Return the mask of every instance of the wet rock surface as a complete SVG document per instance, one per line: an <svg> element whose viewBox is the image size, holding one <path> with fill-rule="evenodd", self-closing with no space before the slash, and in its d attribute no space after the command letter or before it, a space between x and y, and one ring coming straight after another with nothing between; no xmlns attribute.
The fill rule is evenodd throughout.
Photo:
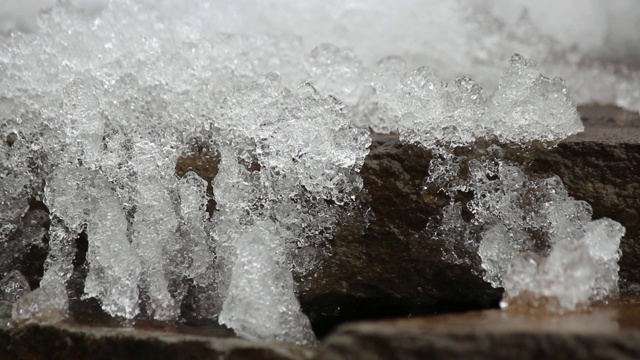
<svg viewBox="0 0 640 360"><path fill-rule="evenodd" d="M640 309L636 301L629 301L624 304L594 307L590 312L568 314L563 316L538 314L516 314L495 310L488 310L421 318L354 323L343 326L328 338L318 351L318 360L361 359L373 360L380 359L546 359L640 359Z"/></svg>

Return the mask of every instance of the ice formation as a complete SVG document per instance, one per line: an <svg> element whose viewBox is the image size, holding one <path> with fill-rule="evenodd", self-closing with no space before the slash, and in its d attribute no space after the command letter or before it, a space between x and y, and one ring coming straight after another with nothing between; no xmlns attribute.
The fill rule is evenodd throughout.
<svg viewBox="0 0 640 360"><path fill-rule="evenodd" d="M609 219L591 221L591 209L588 203L571 199L559 178L531 178L523 171L524 165L514 153L527 158L535 146L549 145L583 129L574 104L563 81L559 78L550 79L540 75L534 63L514 54L494 94L486 98L481 88L469 78L459 78L449 83L441 82L427 67L405 73L396 73L396 86L386 83L386 87L394 89L394 96L374 96L374 104L363 108L374 109L372 119L385 118L379 123L399 131L401 140L431 149L434 155L425 184L427 190L446 194L450 202L440 218L434 218L426 230L430 238L446 244L448 260L475 263L467 250L479 257L482 277L496 287L505 287L504 307L525 292L534 293L536 298L547 297L556 301L548 307L554 311L569 311L615 293L618 277L619 242L625 230L621 225ZM519 264L531 251L546 262L535 272L520 271ZM560 273L581 275L580 289L552 282ZM568 255L571 251L585 255L577 260ZM465 199L462 193L472 193L472 199Z"/></svg>
<svg viewBox="0 0 640 360"><path fill-rule="evenodd" d="M5 301L14 302L24 295L30 291L30 287L28 283L26 278L17 270L13 270L6 275L0 281L0 301Z"/></svg>
<svg viewBox="0 0 640 360"><path fill-rule="evenodd" d="M618 223L608 219L602 219L590 222L583 218L577 229L575 225L578 221L560 221L555 227L553 235L555 242L548 257L544 258L535 253L525 252L518 255L509 264L504 277L505 296L500 305L504 308L514 304L520 308L545 308L553 312L560 312L583 308L591 301L605 300L617 291L619 248L619 242L624 233L624 228ZM566 234L567 229L573 229L573 234ZM585 213L576 215L584 217Z"/></svg>
<svg viewBox="0 0 640 360"><path fill-rule="evenodd" d="M582 129L568 89L581 101L604 100L640 110L639 73L623 66L604 67L585 60L585 55L539 33L525 14L516 25L508 25L462 1L431 2L407 1L398 6L367 2L186 2L113 0L101 10L79 9L63 1L40 15L32 33L13 33L0 41L0 244L6 249L32 199L42 200L50 212L48 252L40 287L25 295L16 288L27 289L16 274L3 270L5 295L14 301L15 320L54 313L64 317L69 311L68 283L75 270L76 239L83 232L88 240L83 298L96 298L106 313L123 318L178 319L183 301L192 301L199 318L215 318L247 338L315 343L315 338L297 300L295 275L310 272L331 252L327 240L343 221L365 221L359 201L363 185L359 174L370 143L369 131L399 132L402 140L434 150L427 186L443 193L452 200L441 218L432 220L427 231L451 248L451 261L472 261L462 249L474 251L480 259L478 272L494 285L506 287L505 305L526 294L557 299L561 311L604 297L616 290L618 245L623 228L607 219L592 223L589 205L569 198L559 179L528 178L510 152L525 153L540 143L549 145ZM195 143L219 165L211 182L192 172L175 177L176 161L192 152ZM546 293L535 292L558 272L581 274L581 288L552 285ZM543 77L529 57L536 58L544 73L566 76L569 82ZM463 203L455 199L460 192L474 192L474 199ZM35 230L20 240L30 244L40 242ZM205 211L212 200L216 205L209 214Z"/></svg>

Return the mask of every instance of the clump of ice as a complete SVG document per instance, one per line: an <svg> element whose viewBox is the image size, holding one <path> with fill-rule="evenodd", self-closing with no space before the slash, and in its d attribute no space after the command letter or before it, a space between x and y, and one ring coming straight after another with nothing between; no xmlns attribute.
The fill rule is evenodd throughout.
<svg viewBox="0 0 640 360"><path fill-rule="evenodd" d="M30 292L30 286L27 280L21 272L17 270L12 270L0 280L0 317L5 318L11 318L12 314L12 310L14 303L22 297Z"/></svg>
<svg viewBox="0 0 640 360"><path fill-rule="evenodd" d="M298 342L313 343L313 335L295 297L291 270L303 274L312 269L328 246L327 239L333 234L340 217L349 217L362 186L358 173L370 142L368 131L351 125L341 105L334 100L321 96L309 83L294 92L282 86L278 75L270 73L264 78L233 92L221 105L216 115L224 138L234 140L220 140L221 165L212 187L220 210L213 217L214 237L218 242L218 257L222 271L231 278L217 290L226 295L219 320L247 337L266 339L276 333L278 339L293 339Z"/></svg>
<svg viewBox="0 0 640 360"><path fill-rule="evenodd" d="M280 234L281 229L271 221L262 221L245 227L241 236L234 243L236 253L229 284L229 289L220 314L220 322L233 328L239 334L259 340L275 339L307 344L313 344L315 340L309 321L302 312L294 291L294 282L286 260L286 234Z"/></svg>
<svg viewBox="0 0 640 360"><path fill-rule="evenodd" d="M487 101L481 87L472 80L465 77L458 78L449 83L442 82L427 68L423 67L405 76L395 91L404 99L402 103L384 104L393 109L391 116L399 116L398 127L402 140L413 143L418 143L430 148L446 145L453 147L472 144L478 138L487 138L496 137L499 142L528 144L532 141L556 141L583 130L574 104L568 95L568 91L563 81L558 78L551 80L539 74L536 65L517 54L511 58L510 64L500 81L499 89Z"/></svg>
<svg viewBox="0 0 640 360"><path fill-rule="evenodd" d="M0 301L5 301L14 302L24 295L30 291L30 287L26 278L17 270L13 270L6 275L0 281Z"/></svg>
<svg viewBox="0 0 640 360"><path fill-rule="evenodd" d="M505 273L514 257L541 244L560 244L559 238L584 239L618 236L615 230L595 236L587 206L570 199L557 179L530 179L507 154L514 148L525 151L538 141L548 145L582 129L567 87L582 90L581 102L602 98L585 89L600 83L608 99L634 108L637 100L636 73L629 69L626 82L620 82L621 67L605 68L584 61L582 53L569 50L538 31L525 14L513 27L461 1L433 2L407 1L390 9L387 3L367 2L166 2L111 0L102 11L92 12L61 1L38 17L33 33L14 33L0 41L0 242L10 241L31 197L43 201L50 211L49 250L40 287L19 299L14 306L14 319L69 312L68 282L73 272L76 238L83 232L88 236L87 273L83 298L97 298L105 312L120 317L179 318L183 301L195 301L197 316L217 319L246 337L313 343L315 339L297 300L295 276L314 270L331 251L328 240L343 221L364 221L359 202L363 185L359 174L370 143L369 131L399 132L402 140L434 149L428 182L452 198L441 220L434 219L429 227L455 247L475 250L484 278L496 286L506 285ZM218 173L210 182L191 172L179 179L175 174L176 161L190 152L193 139L219 158ZM597 294L613 289L614 258L609 253L597 263L610 270L596 273ZM498 74L515 51L538 59L545 72L567 74L569 84L540 75L534 63L516 54L501 79ZM578 224L560 226L564 211L575 211ZM453 200L458 192L475 193L467 203ZM470 261L464 255L452 253L456 261ZM209 214L204 211L215 200L216 208Z"/></svg>
<svg viewBox="0 0 640 360"><path fill-rule="evenodd" d="M398 126L402 139L432 149L434 153L425 187L445 193L450 200L441 217L432 219L427 231L432 238L444 242L451 253L444 257L455 262L475 263L472 254L479 256L482 277L496 287L505 287L504 307L524 293L538 300L543 297L551 299L547 308L553 311L574 310L595 300L601 300L616 292L620 240L625 231L621 225L609 219L591 221L591 206L570 197L559 178L537 178L526 175L521 158L528 158L536 142L547 145L582 130L582 124L562 79L551 80L539 74L534 63L515 54L500 81L498 90L485 101L482 90L466 78L457 79L452 83L443 83L424 70L409 76L406 82L414 86L410 91L401 91L408 96L415 96L431 110L425 114L408 113L400 115ZM562 272L566 278L581 276L580 289L569 287L554 281ZM542 264L534 272L528 268L532 262L534 252ZM470 198L459 195L472 194Z"/></svg>
<svg viewBox="0 0 640 360"><path fill-rule="evenodd" d="M504 277L505 296L500 307L507 308L511 306L528 308L543 307L555 312L571 311L584 307L591 301L605 300L617 292L618 273L619 267L617 263L620 256L619 245L620 239L624 234L624 228L618 223L608 219L587 222L575 237L556 239L548 257L544 258L534 253L528 252L520 254L510 262ZM574 228L574 225L561 222L557 226Z"/></svg>
<svg viewBox="0 0 640 360"><path fill-rule="evenodd" d="M50 210L49 250L40 287L18 301L14 307L15 320L52 314L67 315L69 310L68 282L72 274L76 239L83 231L88 236L87 272L83 298L97 298L106 313L125 318L145 316L157 319L177 319L187 292L193 293L201 311L196 316L216 318L246 337L313 343L315 338L295 296L297 287L292 274L303 274L315 268L330 251L328 241L340 222L358 218L357 199L363 187L359 175L370 141L368 130L354 126L342 101L318 91L309 80L331 75L331 69L316 68L323 60L305 53L296 36L247 35L207 31L193 13L160 21L166 8L113 1L98 18L62 3L40 18L40 27L32 34L16 35L3 41L0 64L7 75L0 82L2 98L2 167L8 181L3 183L3 223L8 237L26 209L29 195L41 199ZM204 139L205 146L220 154L219 173L211 184L192 172L179 179L175 174L176 159L190 151L188 145L193 138ZM204 209L213 196L217 210L209 216ZM262 277L256 284L251 266L257 266ZM179 30L158 33L158 26ZM254 229L272 229L261 235Z"/></svg>

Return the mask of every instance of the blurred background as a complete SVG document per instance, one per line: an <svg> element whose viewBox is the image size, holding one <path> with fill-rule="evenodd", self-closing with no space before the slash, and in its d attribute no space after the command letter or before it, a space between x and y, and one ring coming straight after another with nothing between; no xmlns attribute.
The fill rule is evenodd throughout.
<svg viewBox="0 0 640 360"><path fill-rule="evenodd" d="M527 9L533 24L543 33L553 38L565 46L577 46L581 52L591 57L628 65L640 68L640 1L636 0L461 0L460 3L479 11L485 11L506 24L513 24L517 22L524 9ZM16 31L27 32L36 29L38 13L51 8L57 2L68 2L89 12L99 12L110 0L1 0L0 5L0 36ZM308 10L316 10L324 3L330 6L332 1L291 1L274 0L257 2L258 8L264 10L263 15L268 18L270 8L289 9L292 16L297 16L296 12ZM412 7L418 5L423 9L431 7L431 13L441 20L447 18L446 11L442 11L444 3L451 3L451 0L426 0L417 2L409 1L394 1L382 2L382 7L386 6L390 9L401 7ZM236 6L248 5L252 7L251 1L212 1L213 5L228 7L232 3ZM352 7L381 7L380 2L350 1ZM315 15L307 12L299 16L308 20ZM181 3L179 0L162 0L156 2ZM384 23L377 24L371 23L372 27L384 27Z"/></svg>

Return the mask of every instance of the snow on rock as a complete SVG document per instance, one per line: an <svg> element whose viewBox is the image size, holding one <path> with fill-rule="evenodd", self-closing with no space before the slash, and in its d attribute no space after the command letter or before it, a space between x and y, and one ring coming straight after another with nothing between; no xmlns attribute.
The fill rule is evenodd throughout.
<svg viewBox="0 0 640 360"><path fill-rule="evenodd" d="M84 298L96 298L106 313L125 318L144 316L163 320L178 319L188 292L201 318L214 318L253 339L315 343L314 334L296 298L295 276L316 269L331 252L329 240L341 222L367 222L361 211L363 182L359 175L371 141L368 131L399 132L403 141L434 150L428 183L452 198L442 217L430 221L433 240L470 247L481 257L478 273L495 286L506 286L508 300L527 290L516 280L528 273L537 280L530 282L551 288L543 279L559 268L584 275L584 288L566 293L552 291L539 296L555 296L564 310L615 292L617 244L622 231L618 223L592 223L589 206L571 199L557 179L530 179L521 171L520 164L504 155L514 149L524 153L537 143L549 146L582 129L571 94L583 102L604 99L639 110L637 71L618 65L609 67L585 60L585 55L538 31L526 13L510 25L462 1L440 2L404 1L391 8L385 3L353 1L299 2L111 1L100 6L99 1L79 6L63 1L40 13L28 32L14 32L0 41L0 240L6 241L27 208L26 198L42 199L50 209L49 252L39 288L15 300L14 319L22 319L54 313L64 317L70 309L66 286L72 274L76 237L84 231L89 240ZM217 175L210 183L192 172L179 179L175 174L176 160L189 153L194 140L221 157ZM537 249L547 243L535 268L520 254ZM474 199L463 204L455 199L458 192L474 192ZM540 75L538 65L545 74L566 76L568 82ZM209 200L215 200L216 209L209 214L204 211ZM576 256L564 259L570 247ZM473 213L471 221L462 212Z"/></svg>

